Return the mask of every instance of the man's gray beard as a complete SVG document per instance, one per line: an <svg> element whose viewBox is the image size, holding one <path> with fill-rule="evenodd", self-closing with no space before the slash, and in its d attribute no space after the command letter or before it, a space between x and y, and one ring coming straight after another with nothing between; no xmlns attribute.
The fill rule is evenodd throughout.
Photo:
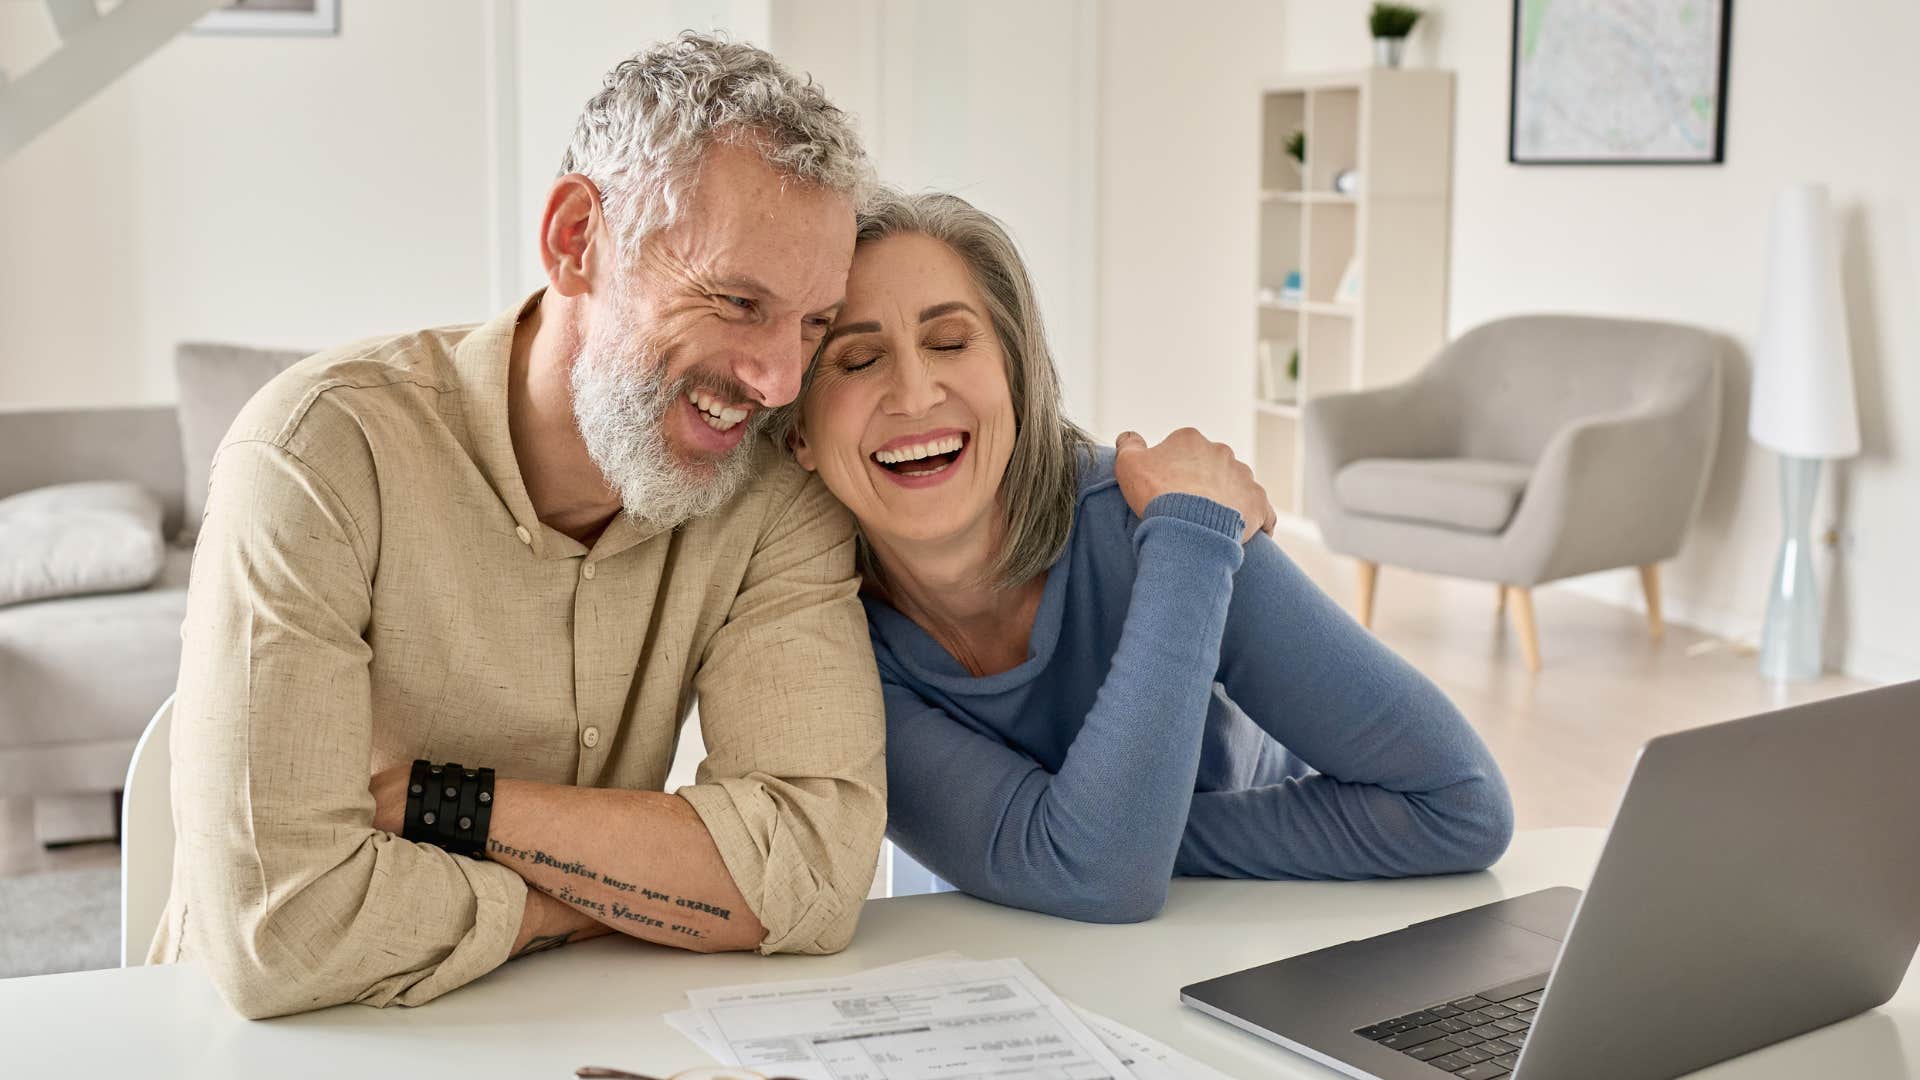
<svg viewBox="0 0 1920 1080"><path fill-rule="evenodd" d="M730 501L751 475L753 447L766 414L757 409L741 423L748 425L738 446L721 458L692 466L677 459L664 430L669 411L696 381L682 378L669 387L664 380L665 358L623 312L594 325L572 366L570 381L574 419L591 457L629 516L669 528L714 512Z"/></svg>

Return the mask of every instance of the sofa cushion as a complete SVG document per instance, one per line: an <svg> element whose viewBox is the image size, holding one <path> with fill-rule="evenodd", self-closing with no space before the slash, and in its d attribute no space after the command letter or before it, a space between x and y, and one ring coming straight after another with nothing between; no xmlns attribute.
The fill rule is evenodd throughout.
<svg viewBox="0 0 1920 1080"><path fill-rule="evenodd" d="M1334 477L1335 496L1348 512L1485 533L1497 533L1504 530L1517 505L1531 473L1531 466L1507 462L1458 458L1437 459L1363 459L1344 466Z"/></svg>
<svg viewBox="0 0 1920 1080"><path fill-rule="evenodd" d="M0 751L136 738L165 697L172 692L178 674L191 550L169 545L160 574L151 587L140 591L59 599L0 608Z"/></svg>
<svg viewBox="0 0 1920 1080"><path fill-rule="evenodd" d="M176 350L176 374L179 398L179 423L185 470L183 541L197 533L204 512L212 460L224 436L249 399L275 376L308 353L296 350L274 350L208 343L183 343Z"/></svg>
<svg viewBox="0 0 1920 1080"><path fill-rule="evenodd" d="M160 570L165 549L160 530L162 511L159 500L133 483L97 481L54 485L0 498L0 606L62 597L142 588L151 583Z"/></svg>

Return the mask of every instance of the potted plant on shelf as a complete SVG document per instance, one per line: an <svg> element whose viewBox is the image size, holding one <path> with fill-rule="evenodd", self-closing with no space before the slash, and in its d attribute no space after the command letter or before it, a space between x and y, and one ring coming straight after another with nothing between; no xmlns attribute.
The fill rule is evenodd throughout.
<svg viewBox="0 0 1920 1080"><path fill-rule="evenodd" d="M1376 65L1389 68L1400 68L1406 40L1422 16L1421 9L1402 4L1381 2L1373 5L1368 22L1374 39Z"/></svg>
<svg viewBox="0 0 1920 1080"><path fill-rule="evenodd" d="M1287 138L1285 142L1285 151L1288 157L1292 160L1297 171L1304 177L1305 171L1306 149L1306 136L1303 130L1295 130Z"/></svg>

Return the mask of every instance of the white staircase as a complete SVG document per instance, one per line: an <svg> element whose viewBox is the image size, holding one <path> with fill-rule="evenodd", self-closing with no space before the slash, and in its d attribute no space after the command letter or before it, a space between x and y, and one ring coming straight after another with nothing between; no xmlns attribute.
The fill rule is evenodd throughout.
<svg viewBox="0 0 1920 1080"><path fill-rule="evenodd" d="M125 0L101 15L97 0L41 0L61 43L57 49L26 70L10 75L0 70L0 161L4 161L206 13L224 5L228 0Z"/></svg>

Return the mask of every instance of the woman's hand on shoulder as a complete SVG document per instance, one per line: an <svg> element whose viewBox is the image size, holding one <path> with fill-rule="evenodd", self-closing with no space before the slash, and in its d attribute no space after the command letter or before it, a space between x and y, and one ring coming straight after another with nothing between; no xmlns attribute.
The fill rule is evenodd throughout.
<svg viewBox="0 0 1920 1080"><path fill-rule="evenodd" d="M1249 541L1257 531L1272 533L1277 517L1264 488L1254 477L1250 467L1237 459L1228 445L1211 441L1194 428L1181 428L1151 448L1137 432L1125 432L1116 439L1115 476L1124 498L1136 515L1144 515L1147 505L1159 495L1178 493L1197 495L1239 511L1245 523L1241 543Z"/></svg>

